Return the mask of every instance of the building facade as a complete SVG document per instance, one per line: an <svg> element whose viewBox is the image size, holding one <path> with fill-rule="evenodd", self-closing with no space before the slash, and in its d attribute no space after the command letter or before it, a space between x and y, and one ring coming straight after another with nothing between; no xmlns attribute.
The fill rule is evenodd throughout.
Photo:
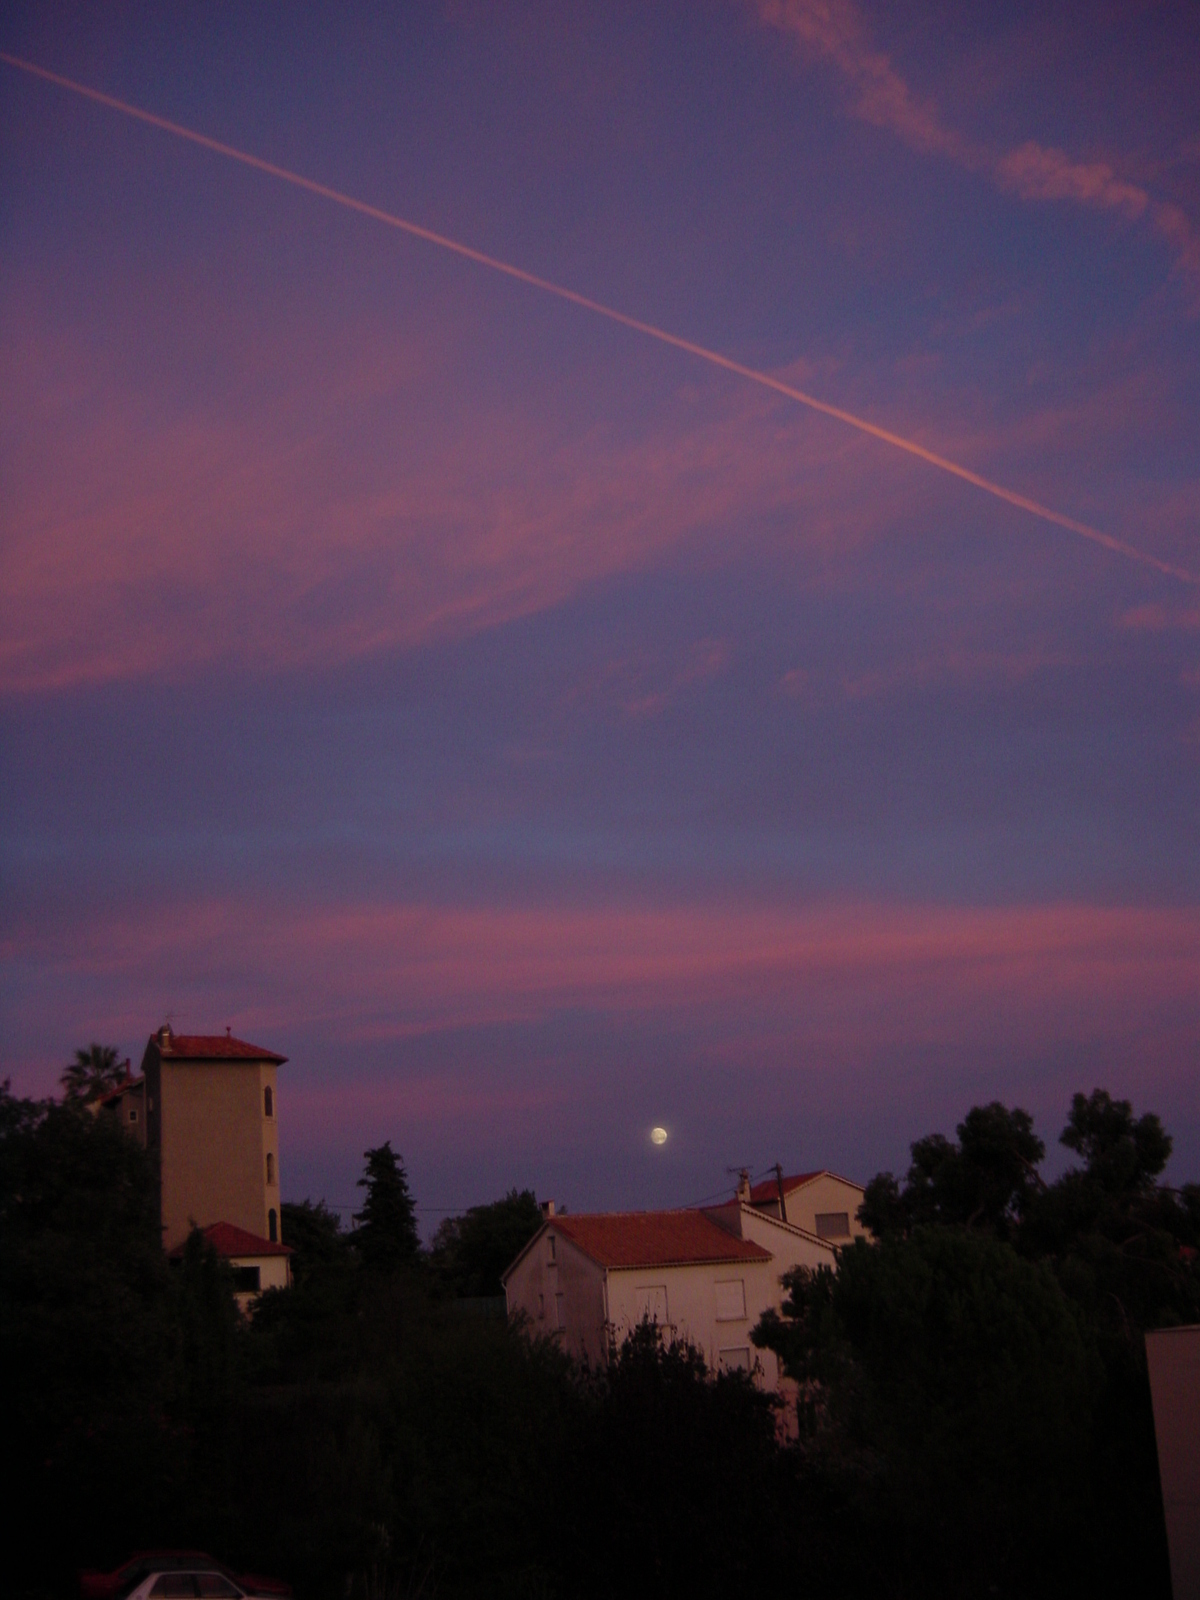
<svg viewBox="0 0 1200 1600"><path fill-rule="evenodd" d="M185 1240L192 1228L225 1222L269 1243L281 1243L277 1071L287 1058L230 1036L176 1036L166 1023L150 1037L143 1058L139 1110L143 1119L145 1142L158 1168L163 1243L168 1252ZM135 1083L126 1093L125 1115L134 1108Z"/></svg>
<svg viewBox="0 0 1200 1600"><path fill-rule="evenodd" d="M686 1340L701 1351L711 1371L746 1369L767 1389L783 1387L774 1353L755 1349L749 1335L766 1310L783 1308L782 1276L794 1266L836 1265L836 1249L831 1243L755 1208L746 1198L713 1209L583 1215L554 1214L552 1206L541 1228L505 1273L503 1278L509 1316L523 1315L534 1334L553 1334L574 1357L598 1364L642 1321L652 1321L670 1336Z"/></svg>
<svg viewBox="0 0 1200 1600"><path fill-rule="evenodd" d="M739 1188L739 1198L747 1199L755 1209L782 1219L836 1245L846 1243L857 1237L869 1235L858 1216L864 1193L863 1187L824 1169L790 1176L779 1176L751 1186L745 1176Z"/></svg>

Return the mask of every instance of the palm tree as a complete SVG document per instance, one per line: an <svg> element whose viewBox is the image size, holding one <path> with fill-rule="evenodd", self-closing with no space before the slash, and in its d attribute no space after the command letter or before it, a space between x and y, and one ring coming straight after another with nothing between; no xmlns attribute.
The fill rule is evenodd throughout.
<svg viewBox="0 0 1200 1600"><path fill-rule="evenodd" d="M76 1049L74 1059L64 1070L60 1078L67 1103L86 1104L113 1090L124 1078L129 1064L120 1060L117 1046L104 1046L94 1041L89 1047Z"/></svg>

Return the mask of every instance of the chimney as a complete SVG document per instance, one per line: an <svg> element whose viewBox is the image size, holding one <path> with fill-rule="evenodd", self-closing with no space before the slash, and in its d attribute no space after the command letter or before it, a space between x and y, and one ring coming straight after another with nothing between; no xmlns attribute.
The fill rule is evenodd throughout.
<svg viewBox="0 0 1200 1600"><path fill-rule="evenodd" d="M556 1214L555 1201L552 1199L541 1202L540 1208L542 1215L545 1220L549 1220L554 1218Z"/></svg>
<svg viewBox="0 0 1200 1600"><path fill-rule="evenodd" d="M751 1203L751 1187L749 1174L746 1169L741 1169L739 1172L736 1196L738 1203L747 1205Z"/></svg>
<svg viewBox="0 0 1200 1600"><path fill-rule="evenodd" d="M163 1024L158 1031L158 1042L160 1050L164 1052L171 1050L172 1031L169 1022Z"/></svg>

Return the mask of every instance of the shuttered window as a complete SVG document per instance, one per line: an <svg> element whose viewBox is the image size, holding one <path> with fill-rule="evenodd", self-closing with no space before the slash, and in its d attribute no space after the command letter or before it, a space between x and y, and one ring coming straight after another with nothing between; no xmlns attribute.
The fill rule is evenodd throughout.
<svg viewBox="0 0 1200 1600"><path fill-rule="evenodd" d="M716 1309L716 1318L717 1322L741 1320L745 1319L746 1313L744 1279L718 1281L715 1285Z"/></svg>
<svg viewBox="0 0 1200 1600"><path fill-rule="evenodd" d="M845 1238L850 1237L849 1217L846 1211L836 1213L817 1213L816 1218L816 1231L819 1237L828 1239Z"/></svg>
<svg viewBox="0 0 1200 1600"><path fill-rule="evenodd" d="M663 1325L668 1321L667 1308L667 1294L665 1285L649 1285L636 1287L636 1304L637 1318L639 1322L648 1320Z"/></svg>

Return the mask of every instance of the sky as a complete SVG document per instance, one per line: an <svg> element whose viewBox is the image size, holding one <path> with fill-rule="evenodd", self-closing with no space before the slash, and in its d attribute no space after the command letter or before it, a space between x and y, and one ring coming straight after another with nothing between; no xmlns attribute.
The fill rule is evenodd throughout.
<svg viewBox="0 0 1200 1600"><path fill-rule="evenodd" d="M286 1054L279 1096L283 1195L353 1208L364 1149L390 1139L404 1160L424 1224L520 1186L578 1210L690 1204L731 1187L737 1167L904 1172L910 1142L994 1098L1029 1109L1052 1154L1074 1092L1100 1086L1164 1118L1177 1182L1200 1174L1200 11L1170 4L889 8L853 0L590 5L9 5L0 51L556 285L770 380L775 387L0 60L0 1071L20 1094L50 1094L75 1047L97 1039L138 1060L152 1028L233 1033ZM1056 522L782 392L794 389L1065 519Z"/></svg>

